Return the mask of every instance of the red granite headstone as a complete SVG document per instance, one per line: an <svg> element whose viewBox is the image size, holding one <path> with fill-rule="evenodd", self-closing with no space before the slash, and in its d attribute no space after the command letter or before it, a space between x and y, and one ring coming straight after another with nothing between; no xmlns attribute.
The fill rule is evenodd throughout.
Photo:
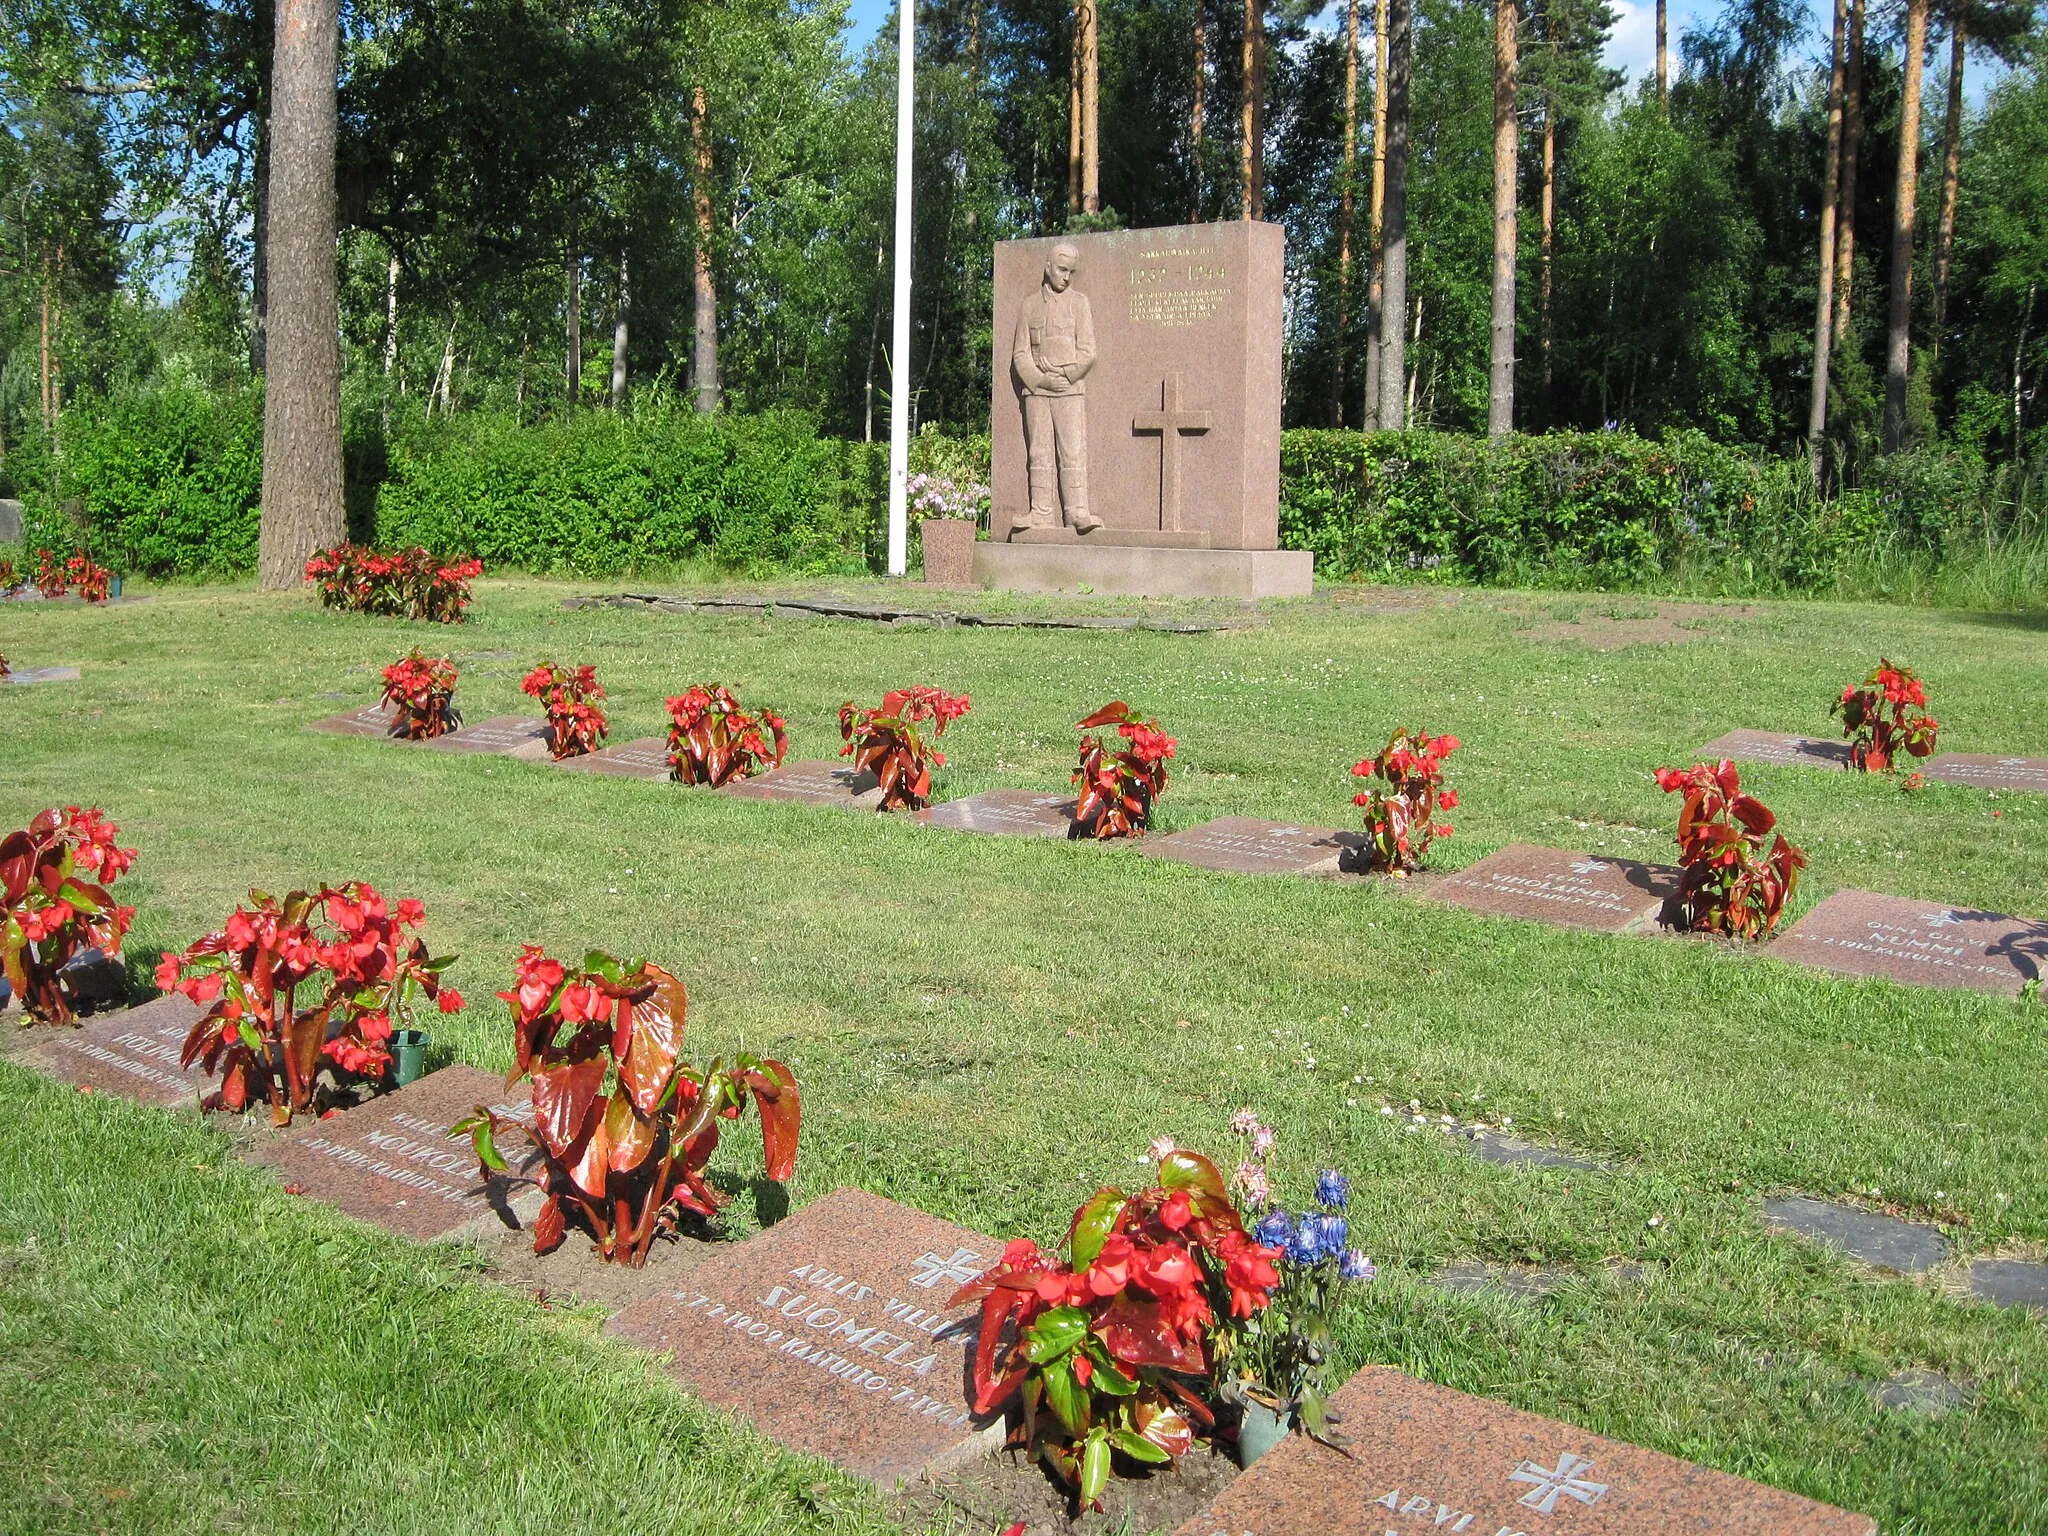
<svg viewBox="0 0 2048 1536"><path fill-rule="evenodd" d="M1073 796L1012 789L993 789L933 806L916 814L918 821L959 831L1015 836L1068 837L1076 802Z"/></svg>
<svg viewBox="0 0 2048 1536"><path fill-rule="evenodd" d="M662 737L650 737L600 749L595 752L560 760L554 765L567 771L650 780L666 780L671 776L667 740Z"/></svg>
<svg viewBox="0 0 2048 1536"><path fill-rule="evenodd" d="M549 754L549 728L545 720L519 716L498 716L429 740L424 745L437 751L472 754L507 755L530 761L546 761Z"/></svg>
<svg viewBox="0 0 2048 1536"><path fill-rule="evenodd" d="M1675 889L1680 874L1673 868L1515 843L1434 884L1425 892L1432 898L1477 911L1607 932L1620 932L1653 922Z"/></svg>
<svg viewBox="0 0 2048 1536"><path fill-rule="evenodd" d="M481 1104L513 1118L531 1120L530 1096L524 1085L508 1093L499 1075L457 1064L435 1071L409 1086L329 1118L297 1120L287 1132L254 1144L249 1155L271 1166L286 1182L350 1215L413 1238L431 1239L495 1210L510 1228L519 1225L507 1210L510 1198L528 1186L499 1176L482 1182L470 1136L452 1133L451 1126ZM516 1139L498 1150L516 1169L529 1150Z"/></svg>
<svg viewBox="0 0 2048 1536"><path fill-rule="evenodd" d="M1919 767L1927 778L1987 789L2048 792L2048 759L1943 752Z"/></svg>
<svg viewBox="0 0 2048 1536"><path fill-rule="evenodd" d="M156 1106L194 1105L210 1081L198 1067L188 1071L178 1065L184 1042L202 1010L180 994L172 993L136 1007L85 1020L76 1028L42 1027L31 1057L57 1076L80 1086Z"/></svg>
<svg viewBox="0 0 2048 1536"><path fill-rule="evenodd" d="M980 1437L969 1407L967 1381L976 1310L943 1311L948 1296L999 1258L1001 1243L862 1190L841 1188L759 1235L688 1270L679 1289L636 1302L610 1319L607 1332L668 1358L668 1370L706 1401L740 1414L773 1437L887 1487L964 1453Z"/></svg>
<svg viewBox="0 0 2048 1536"><path fill-rule="evenodd" d="M1744 729L1731 732L1701 747L1695 755L1695 761L1714 761L1724 758L1777 764L1847 770L1849 766L1849 748L1846 742L1822 740L1793 735Z"/></svg>
<svg viewBox="0 0 2048 1536"><path fill-rule="evenodd" d="M305 729L321 733L365 737L388 737L393 720L392 711L387 704L377 703L337 716L310 723Z"/></svg>
<svg viewBox="0 0 2048 1536"><path fill-rule="evenodd" d="M1330 1407L1342 1417L1343 1452L1296 1434L1257 1461L1199 1515L1183 1524L1176 1536L1877 1536L1871 1518L1608 1438L1529 1412L1417 1380L1391 1368L1367 1366L1331 1397Z"/></svg>
<svg viewBox="0 0 2048 1536"><path fill-rule="evenodd" d="M1222 817L1175 833L1143 839L1138 845L1139 853L1228 873L1249 874L1334 874L1346 869L1362 872L1369 845L1364 833L1241 817Z"/></svg>
<svg viewBox="0 0 2048 1536"><path fill-rule="evenodd" d="M1798 921L1770 947L1773 955L1839 974L1875 977L1924 986L1981 989L2015 996L2048 970L2048 923L1857 890L1836 891Z"/></svg>
<svg viewBox="0 0 2048 1536"><path fill-rule="evenodd" d="M882 797L878 783L872 774L858 773L848 764L827 760L794 760L767 773L724 785L721 792L740 798L788 801L845 810L876 810Z"/></svg>

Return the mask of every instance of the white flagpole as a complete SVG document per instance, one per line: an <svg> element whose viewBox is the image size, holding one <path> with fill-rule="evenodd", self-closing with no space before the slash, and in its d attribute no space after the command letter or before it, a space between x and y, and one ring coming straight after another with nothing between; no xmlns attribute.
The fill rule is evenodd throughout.
<svg viewBox="0 0 2048 1536"><path fill-rule="evenodd" d="M892 330L888 572L900 576L907 572L907 465L911 387L910 381L913 89L915 29L915 0L899 0L899 74L898 83L893 325Z"/></svg>

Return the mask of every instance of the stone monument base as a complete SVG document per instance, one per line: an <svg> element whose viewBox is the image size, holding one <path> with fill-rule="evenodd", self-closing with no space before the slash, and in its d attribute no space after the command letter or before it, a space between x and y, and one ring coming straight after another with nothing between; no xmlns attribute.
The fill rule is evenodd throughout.
<svg viewBox="0 0 2048 1536"><path fill-rule="evenodd" d="M1126 596L1252 598L1311 595L1314 556L1309 551L1243 550L1104 545L1078 540L1071 542L980 542L974 548L975 583L985 588L1032 593L1093 593Z"/></svg>

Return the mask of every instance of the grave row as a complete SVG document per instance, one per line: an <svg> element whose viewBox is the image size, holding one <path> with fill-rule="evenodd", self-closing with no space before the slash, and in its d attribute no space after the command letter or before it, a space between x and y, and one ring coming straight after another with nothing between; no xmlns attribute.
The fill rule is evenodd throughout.
<svg viewBox="0 0 2048 1536"><path fill-rule="evenodd" d="M2021 996L2048 970L2048 922L1846 888L1831 894L1767 946L1779 958L1838 975ZM1681 877L1676 867L1514 843L1453 874L1423 876L1411 882L1418 895L1473 911L1613 934L1662 932ZM1226 873L1344 877L1368 873L1371 852L1364 832L1232 816L1138 841L1138 854ZM1073 796L993 788L914 813L926 825L990 835L1066 838L1073 822ZM830 760L798 760L716 791L738 798L787 801L846 810L874 810L881 793L872 777ZM502 715L413 746L444 752L505 755L542 763L550 761L544 720ZM665 738L647 737L553 764L564 771L666 781L670 771ZM313 724L312 730L360 736L386 737L391 717L380 704ZM1729 751L1732 735L1701 749L1704 756Z"/></svg>
<svg viewBox="0 0 2048 1536"><path fill-rule="evenodd" d="M1850 771L1850 747L1844 742L1746 729L1731 732L1700 748L1700 759L1727 758L1779 765ZM1936 755L1915 766L1925 778L1983 789L2048 793L2048 758L1948 752Z"/></svg>
<svg viewBox="0 0 2048 1536"><path fill-rule="evenodd" d="M656 1275L605 1324L609 1335L654 1355L685 1388L793 1448L818 1455L885 1488L966 1466L1003 1444L1002 1419L973 1413L969 1381L979 1319L973 1306L949 1311L949 1297L1002 1254L996 1239L867 1192L845 1187L666 1279ZM1295 1435L1235 1480L1176 1536L1319 1536L1447 1529L1468 1536L1673 1532L1874 1536L1868 1518L1380 1367L1366 1367L1333 1395L1343 1451ZM283 1130L251 1150L288 1188L416 1241L523 1230L535 1212L532 1187L513 1175L480 1178L474 1151L453 1124L480 1102L515 1120L532 1118L526 1088L510 1096L496 1075L455 1064L359 1107ZM178 1067L178 1046L200 1010L177 994L37 1043L37 1062L78 1085L161 1106L194 1102L198 1076Z"/></svg>

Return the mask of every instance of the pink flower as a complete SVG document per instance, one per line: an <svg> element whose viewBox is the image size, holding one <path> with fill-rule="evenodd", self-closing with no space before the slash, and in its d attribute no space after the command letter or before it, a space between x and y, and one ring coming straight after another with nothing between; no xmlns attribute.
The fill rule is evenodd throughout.
<svg viewBox="0 0 2048 1536"><path fill-rule="evenodd" d="M1229 1123L1230 1130L1239 1135L1250 1136L1259 1129L1260 1122L1255 1111L1248 1107L1241 1109L1234 1114Z"/></svg>
<svg viewBox="0 0 2048 1536"><path fill-rule="evenodd" d="M1148 1147L1148 1156L1155 1161L1163 1160L1178 1149L1171 1135L1162 1134L1153 1138Z"/></svg>
<svg viewBox="0 0 2048 1536"><path fill-rule="evenodd" d="M1252 1145L1254 1153L1262 1159L1269 1155L1277 1141L1276 1133L1270 1128L1260 1124L1252 1134Z"/></svg>

